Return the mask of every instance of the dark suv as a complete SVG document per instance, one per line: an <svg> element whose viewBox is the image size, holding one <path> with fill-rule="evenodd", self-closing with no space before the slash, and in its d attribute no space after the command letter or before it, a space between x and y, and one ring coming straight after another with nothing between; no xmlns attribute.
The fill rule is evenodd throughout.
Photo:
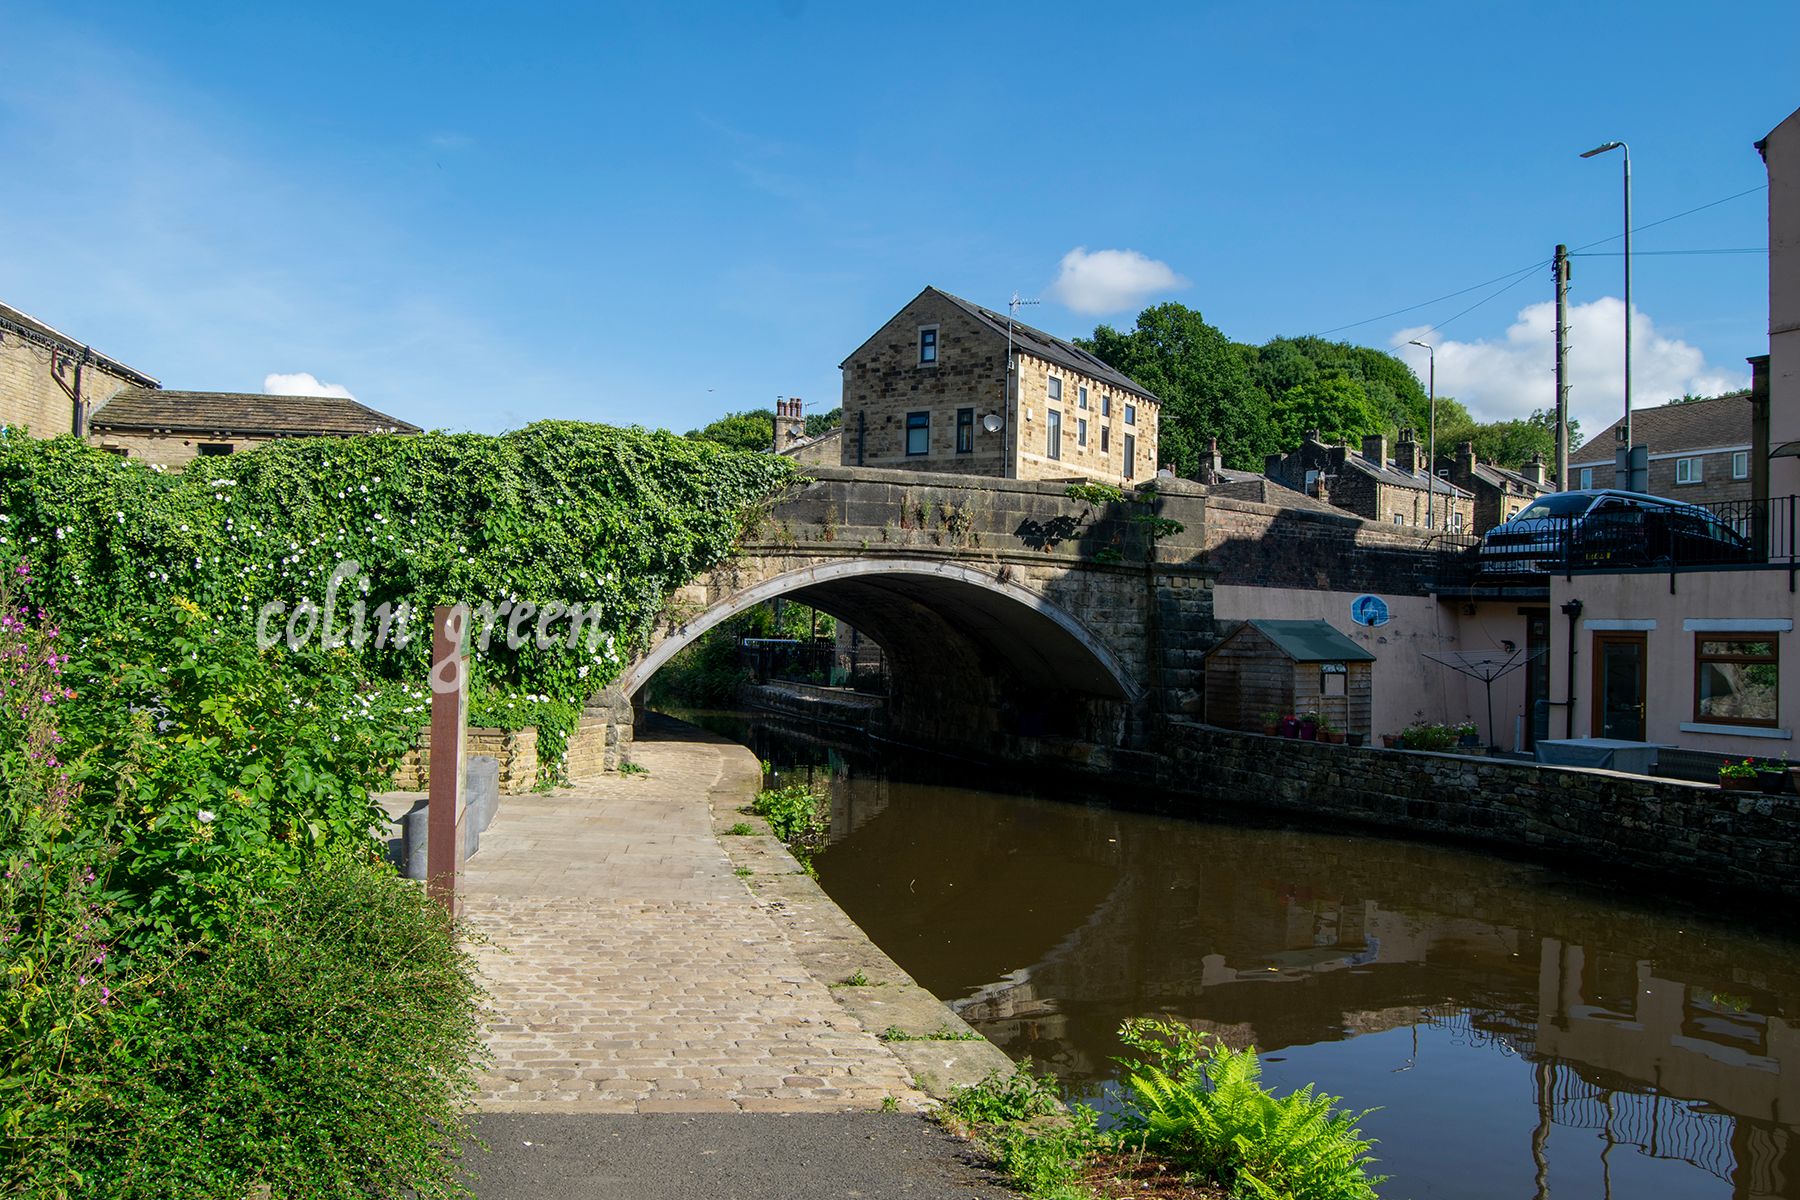
<svg viewBox="0 0 1800 1200"><path fill-rule="evenodd" d="M1753 561L1754 551L1749 542L1711 513L1700 507L1646 494L1608 489L1556 493L1539 498L1510 520L1490 530L1482 540L1477 557L1483 573L1542 573L1598 567L1653 567Z"/></svg>

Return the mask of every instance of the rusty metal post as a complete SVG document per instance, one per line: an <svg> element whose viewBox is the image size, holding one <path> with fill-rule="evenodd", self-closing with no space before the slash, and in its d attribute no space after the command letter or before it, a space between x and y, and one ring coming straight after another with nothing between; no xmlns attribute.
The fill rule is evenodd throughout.
<svg viewBox="0 0 1800 1200"><path fill-rule="evenodd" d="M428 767L428 822L427 887L429 894L440 901L454 916L460 908L456 882L463 862L463 839L459 828L464 780L462 764L467 712L467 667L464 637L469 615L467 604L435 607L433 621L430 740Z"/></svg>

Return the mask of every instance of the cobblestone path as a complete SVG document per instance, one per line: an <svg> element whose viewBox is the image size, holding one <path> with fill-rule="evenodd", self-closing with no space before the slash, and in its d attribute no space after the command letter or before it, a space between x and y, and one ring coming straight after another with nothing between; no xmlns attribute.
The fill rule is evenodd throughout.
<svg viewBox="0 0 1800 1200"><path fill-rule="evenodd" d="M759 766L749 751L730 742L647 738L636 743L632 756L649 775L598 780L551 796L506 797L465 874L466 916L488 941L476 950L489 987L491 1065L479 1100L484 1111L603 1112L807 1111L878 1107L890 1096L909 1108L923 1100L902 1063L805 968L769 908L739 879L713 831L713 797L723 794L742 804L756 787Z"/></svg>

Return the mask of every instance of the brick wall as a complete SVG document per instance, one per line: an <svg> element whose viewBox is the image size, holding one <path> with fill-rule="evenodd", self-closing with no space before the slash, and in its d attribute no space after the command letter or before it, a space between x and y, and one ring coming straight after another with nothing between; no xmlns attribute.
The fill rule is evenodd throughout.
<svg viewBox="0 0 1800 1200"><path fill-rule="evenodd" d="M73 432L73 403L52 374L50 350L0 331L0 425L28 427L34 436L49 437ZM91 362L82 368L82 394L90 414L128 383ZM65 369L63 380L73 384L73 367Z"/></svg>
<svg viewBox="0 0 1800 1200"><path fill-rule="evenodd" d="M200 456L200 446L204 443L231 445L233 452L248 449L271 439L232 435L224 440L189 435L171 434L164 435L115 432L103 429L92 432L88 441L110 451L122 453L131 458L176 469L183 468Z"/></svg>
<svg viewBox="0 0 1800 1200"><path fill-rule="evenodd" d="M1332 817L1409 833L1425 833L1631 876L1638 886L1652 880L1673 880L1701 889L1800 898L1800 799L1726 791L1711 785L1452 755L1334 746L1271 738L1185 722L1170 722L1164 736L1159 782L1201 807L1254 805L1290 813Z"/></svg>
<svg viewBox="0 0 1800 1200"><path fill-rule="evenodd" d="M515 795L530 792L537 782L537 732L534 727L514 732L488 727L470 727L465 734L464 758L473 755L490 755L499 762L499 786L502 794ZM421 730L415 749L405 755L395 773L393 788L403 791L425 790L429 782L428 760L431 739L429 729Z"/></svg>

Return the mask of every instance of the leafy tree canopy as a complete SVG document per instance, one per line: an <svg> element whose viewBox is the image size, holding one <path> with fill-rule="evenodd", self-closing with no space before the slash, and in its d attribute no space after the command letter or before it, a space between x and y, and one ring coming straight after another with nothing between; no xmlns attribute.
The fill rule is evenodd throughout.
<svg viewBox="0 0 1800 1200"><path fill-rule="evenodd" d="M690 431L686 436L692 439L711 442L744 451L770 451L774 442L774 412L769 409L755 409L726 415L699 429Z"/></svg>
<svg viewBox="0 0 1800 1200"><path fill-rule="evenodd" d="M805 418L804 433L810 438L840 427L842 420L842 411L840 406L823 413L808 414Z"/></svg>

